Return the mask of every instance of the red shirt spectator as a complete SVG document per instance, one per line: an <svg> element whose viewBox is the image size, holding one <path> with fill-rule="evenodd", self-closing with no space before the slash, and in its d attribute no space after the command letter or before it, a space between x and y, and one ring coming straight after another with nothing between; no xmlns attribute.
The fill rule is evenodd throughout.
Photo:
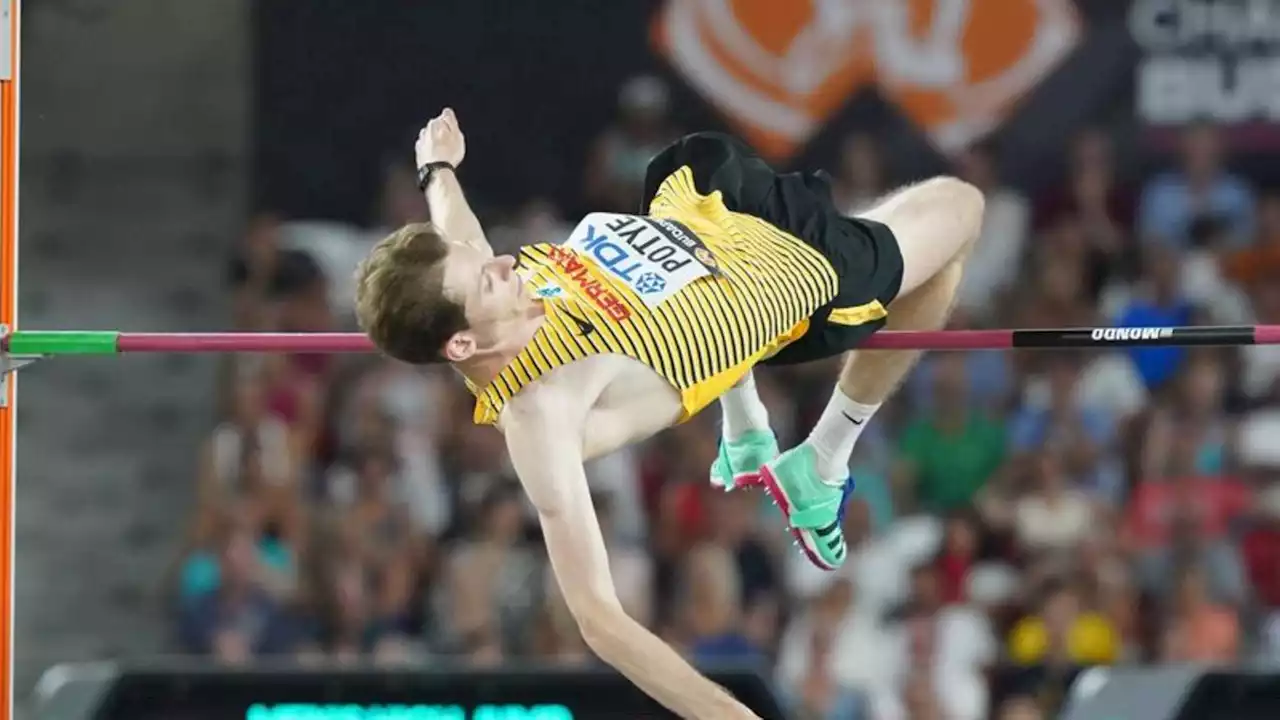
<svg viewBox="0 0 1280 720"><path fill-rule="evenodd" d="M942 598L945 604L960 603L966 600L966 583L969 572L977 556L978 544L978 533L972 518L964 514L957 514L948 519L942 548L936 560Z"/></svg>
<svg viewBox="0 0 1280 720"><path fill-rule="evenodd" d="M1259 500L1265 519L1261 524L1245 533L1241 545L1241 552L1247 573L1258 601L1270 608L1280 608L1280 484L1262 491Z"/></svg>

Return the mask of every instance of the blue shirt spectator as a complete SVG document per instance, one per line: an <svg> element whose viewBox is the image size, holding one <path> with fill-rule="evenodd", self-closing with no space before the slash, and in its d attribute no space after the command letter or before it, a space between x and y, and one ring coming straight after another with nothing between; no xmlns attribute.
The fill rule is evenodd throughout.
<svg viewBox="0 0 1280 720"><path fill-rule="evenodd" d="M1120 314L1116 324L1120 327L1170 327L1190 324L1193 317L1193 307L1189 302L1179 299L1166 304L1140 299L1134 301ZM1150 389L1158 388L1177 373L1188 355L1185 347L1139 347L1130 349L1128 353L1144 383Z"/></svg>
<svg viewBox="0 0 1280 720"><path fill-rule="evenodd" d="M1181 166L1178 171L1157 176L1144 187L1138 211L1138 231L1143 240L1158 242L1176 247L1185 247L1190 241L1189 232L1193 222L1200 217L1213 217L1227 225L1231 241L1237 245L1247 244L1253 237L1255 199L1253 191L1243 180L1225 171L1217 128L1208 123L1190 127L1183 136Z"/></svg>
<svg viewBox="0 0 1280 720"><path fill-rule="evenodd" d="M1230 242L1237 247L1248 244L1253 235L1255 197L1249 186L1237 177L1225 174L1211 181L1198 196L1187 179L1179 174L1170 173L1157 176L1144 188L1140 202L1138 225L1142 239L1172 244L1177 247L1185 247L1190 243L1189 231L1193 222L1198 218L1208 216L1220 219L1227 225Z"/></svg>

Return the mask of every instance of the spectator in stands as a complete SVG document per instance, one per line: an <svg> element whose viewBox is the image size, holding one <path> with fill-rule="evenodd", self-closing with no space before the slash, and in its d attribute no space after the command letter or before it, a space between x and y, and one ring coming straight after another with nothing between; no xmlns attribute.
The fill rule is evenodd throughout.
<svg viewBox="0 0 1280 720"><path fill-rule="evenodd" d="M689 655L696 664L704 666L727 664L766 666L766 649L756 644L745 631L741 606L742 581L731 552L711 544L702 544L692 550L686 558L681 577L684 593L684 632Z"/></svg>
<svg viewBox="0 0 1280 720"><path fill-rule="evenodd" d="M1165 246L1156 245L1147 248L1144 259L1142 276L1133 296L1125 307L1117 314L1116 325L1122 327L1168 327L1193 324L1195 309L1185 297L1181 288L1180 257L1175 249ZM1186 358L1186 349L1179 347L1138 347L1130 349L1128 353L1148 388L1154 390L1162 386L1177 374Z"/></svg>
<svg viewBox="0 0 1280 720"><path fill-rule="evenodd" d="M947 720L952 717L961 720L979 720L977 715L948 713L940 699L940 691L930 674L924 671L919 671L912 674L904 684L902 691L902 710L900 714L878 707L878 715L886 720L898 718L902 720ZM948 692L955 692L955 688L949 688Z"/></svg>
<svg viewBox="0 0 1280 720"><path fill-rule="evenodd" d="M323 563L316 570L317 589L310 641L299 651L304 659L314 658L346 664L360 663L369 656L388 661L401 659L407 650L401 634L402 608L389 607L384 577L379 567L379 559L371 555L357 524L340 522L330 527L317 562Z"/></svg>
<svg viewBox="0 0 1280 720"><path fill-rule="evenodd" d="M1280 191L1272 190L1264 195L1258 208L1258 230L1252 244L1225 254L1222 262L1226 276L1247 287L1251 287L1269 279L1280 277ZM1224 242L1219 249L1225 251L1229 246Z"/></svg>
<svg viewBox="0 0 1280 720"><path fill-rule="evenodd" d="M1251 241L1254 223L1254 194L1247 182L1225 170L1219 129L1211 123L1205 122L1189 126L1183 134L1181 163L1179 169L1153 177L1143 189L1138 215L1138 229L1143 242L1153 242L1183 248L1188 244L1191 224L1198 216L1213 215L1225 221L1231 229L1232 241L1236 246Z"/></svg>
<svg viewBox="0 0 1280 720"><path fill-rule="evenodd" d="M1255 345L1241 348L1241 387L1248 409L1255 410L1275 409L1280 408L1280 345ZM1252 289L1252 304L1257 322L1264 324L1280 324L1280 285L1273 276L1270 281L1254 285Z"/></svg>
<svg viewBox="0 0 1280 720"><path fill-rule="evenodd" d="M847 215L853 215L866 209L889 190L883 160L876 136L865 132L852 132L841 143L839 164L833 178L832 195L835 206Z"/></svg>
<svg viewBox="0 0 1280 720"><path fill-rule="evenodd" d="M1099 613L1084 610L1079 592L1073 585L1059 581L1052 581L1043 590L1037 612L1022 619L1012 629L1009 636L1009 657L1013 662L1023 665L1083 665L1110 664L1118 659L1120 650L1119 638L1114 627Z"/></svg>
<svg viewBox="0 0 1280 720"><path fill-rule="evenodd" d="M959 307L978 317L987 316L995 310L996 303L1014 283L1030 229L1030 208L1025 198L1015 190L1001 183L996 147L989 141L974 144L961 155L958 170L959 176L982 190L986 200L982 232L965 267L965 273L957 303Z"/></svg>
<svg viewBox="0 0 1280 720"><path fill-rule="evenodd" d="M1116 175L1114 147L1111 137L1101 128L1092 127L1084 129L1077 134L1070 145L1066 181L1060 185L1056 185L1037 203L1035 225L1040 231L1052 227L1065 220L1081 222L1088 228L1100 248L1119 249L1113 241L1122 242L1133 222L1135 209L1132 195Z"/></svg>
<svg viewBox="0 0 1280 720"><path fill-rule="evenodd" d="M220 544L229 533L240 531L250 534L254 542L259 580L263 589L276 599L286 603L293 600L298 589L299 545L288 541L289 537L268 513L271 509L259 501L246 498L203 509L190 550L183 555L179 568L178 587L180 602L185 603L218 590L222 583L224 560L219 554Z"/></svg>
<svg viewBox="0 0 1280 720"><path fill-rule="evenodd" d="M470 422L457 421L442 448L442 459L454 498L453 529L450 535L467 533L479 523L484 512L483 505L495 490L514 481L502 436ZM455 396L455 417L471 404L469 400Z"/></svg>
<svg viewBox="0 0 1280 720"><path fill-rule="evenodd" d="M1197 567L1188 567L1181 572L1161 643L1161 660L1165 662L1232 663L1238 659L1240 641L1238 619L1233 610L1213 603L1208 599L1204 576Z"/></svg>
<svg viewBox="0 0 1280 720"><path fill-rule="evenodd" d="M359 544L360 555L370 581L376 591L377 611L392 622L403 623L408 613L408 604L424 561L425 541L415 530L406 506L397 496L396 459L388 448L369 447L349 462L354 481L353 497L342 506L344 530Z"/></svg>
<svg viewBox="0 0 1280 720"><path fill-rule="evenodd" d="M244 371L236 378L232 390L232 400L228 419L217 425L206 442L201 454L198 476L198 496L202 505L215 505L246 494L273 491L287 492L296 489L297 471L294 451L287 426L266 407L266 391L261 375L244 366Z"/></svg>
<svg viewBox="0 0 1280 720"><path fill-rule="evenodd" d="M981 668L994 658L995 644L989 625L976 606L945 605L939 574L934 564L924 563L913 570L910 596L905 604L890 615L888 651L882 661L893 670L894 687L903 688L901 697L880 695L877 701L877 713L890 717L901 711L911 718L912 703L938 704L946 717L980 720L987 714L987 694ZM928 691L912 687L923 678L928 681Z"/></svg>
<svg viewBox="0 0 1280 720"><path fill-rule="evenodd" d="M233 253L228 265L227 278L232 294L234 327L239 330L261 330L260 324L277 270L279 254L281 223L279 218L269 213L261 213L251 219L239 245Z"/></svg>
<svg viewBox="0 0 1280 720"><path fill-rule="evenodd" d="M911 569L909 594L905 601L888 616L891 622L903 623L918 619L932 619L943 606L944 601L939 573L932 564L923 563Z"/></svg>
<svg viewBox="0 0 1280 720"><path fill-rule="evenodd" d="M387 360L379 360L350 385L350 392L345 392L340 381L326 402L326 453L341 453L345 449L358 450L361 443L393 448L397 464L398 492L418 532L437 538L444 534L451 521L451 497L440 454L442 440L453 421L450 404L454 392L453 379L435 367L426 370ZM356 437L366 423L377 425L383 436L375 442Z"/></svg>
<svg viewBox="0 0 1280 720"><path fill-rule="evenodd" d="M921 508L937 512L946 512L969 505L982 487L1002 465L1005 455L1004 430L998 422L983 411L969 407L966 368L964 358L956 353L936 356L931 363L934 382L934 396L932 406L927 413L911 421L902 434L897 486L912 489Z"/></svg>
<svg viewBox="0 0 1280 720"><path fill-rule="evenodd" d="M778 615L783 598L775 558L759 537L760 497L747 493L732 493L713 496L709 499L709 541L733 554L740 580L741 594L740 600L746 629L758 631L752 639L763 647L773 645Z"/></svg>
<svg viewBox="0 0 1280 720"><path fill-rule="evenodd" d="M1014 508L1014 526L1020 547L1031 553L1048 552L1070 552L1092 528L1094 513L1092 504L1082 491L1072 486L1062 467L1061 457L1051 450L1034 457L1029 467L1031 490L1016 502Z"/></svg>
<svg viewBox="0 0 1280 720"><path fill-rule="evenodd" d="M1045 715L1035 698L1029 695L1020 694L1007 697L1001 704L996 716L996 720L1045 720Z"/></svg>
<svg viewBox="0 0 1280 720"><path fill-rule="evenodd" d="M618 119L596 139L586 168L584 194L595 210L619 212L635 212L637 200L641 196L645 174L649 160L679 135L669 119L669 89L663 81L654 76L641 76L629 80L620 90Z"/></svg>
<svg viewBox="0 0 1280 720"><path fill-rule="evenodd" d="M1237 280L1231 278L1231 259L1224 263L1222 259L1230 243L1229 225L1211 216L1202 216L1193 222L1189 231L1190 243L1181 263L1180 285L1188 301L1203 309L1208 321L1218 324L1252 324L1253 318L1248 297ZM1258 262L1265 265L1265 258L1256 258Z"/></svg>
<svg viewBox="0 0 1280 720"><path fill-rule="evenodd" d="M946 520L942 548L934 562L935 569L940 585L940 591L943 602L948 604L965 602L967 586L970 571L978 559L979 546L978 523L977 517L969 512L960 511L951 514Z"/></svg>
<svg viewBox="0 0 1280 720"><path fill-rule="evenodd" d="M1170 536L1166 544L1144 550L1137 556L1135 567L1136 575L1142 589L1156 597L1170 597L1176 592L1179 574L1184 568L1197 567L1204 574L1209 596L1215 602L1239 608L1243 605L1249 593L1244 567L1238 550L1228 539L1209 536L1200 519L1200 511L1193 498L1187 498L1171 509Z"/></svg>
<svg viewBox="0 0 1280 720"><path fill-rule="evenodd" d="M502 482L491 487L480 504L475 532L450 552L445 586L449 620L448 629L476 652L495 642L504 654L524 652L531 639L527 635L527 627L537 613L538 601L543 595L540 585L545 571L541 559L525 541L525 520L519 487Z"/></svg>
<svg viewBox="0 0 1280 720"><path fill-rule="evenodd" d="M1132 242L1133 199L1116 177L1111 140L1101 129L1086 129L1077 136L1072 145L1066 182L1041 200L1037 209L1036 228L1052 237L1070 233L1077 246L1070 249L1055 247L1054 254L1074 253L1084 268L1086 293L1094 299L1109 284L1132 274L1137 263L1136 244Z"/></svg>
<svg viewBox="0 0 1280 720"><path fill-rule="evenodd" d="M890 642L874 609L861 606L857 601L855 587L848 579L827 574L825 584L790 622L780 643L777 668L777 681L783 692L802 715L827 720L863 717L865 693L888 690L892 682L891 669L885 661Z"/></svg>
<svg viewBox="0 0 1280 720"><path fill-rule="evenodd" d="M1269 663L1280 659L1280 485L1273 478L1259 496L1260 516L1256 526L1246 533L1243 542L1243 550L1253 588L1260 606L1259 629L1260 641L1256 649L1259 659Z"/></svg>
<svg viewBox="0 0 1280 720"><path fill-rule="evenodd" d="M242 518L235 518L225 526L219 546L216 585L199 592L182 604L180 611L180 636L186 652L210 656L222 662L244 664L259 656L281 654L291 651L291 629L284 607L268 589L260 553L252 527Z"/></svg>
<svg viewBox="0 0 1280 720"><path fill-rule="evenodd" d="M1230 426L1223 412L1226 384L1223 354L1211 349L1197 349L1192 353L1176 379L1170 391L1151 408L1145 444L1148 455L1144 468L1144 478L1151 479L1197 476L1206 477L1221 476L1233 466L1229 456Z"/></svg>
<svg viewBox="0 0 1280 720"><path fill-rule="evenodd" d="M1096 512L1094 526L1075 551L1074 570L1079 573L1091 606L1112 625L1121 644L1118 660L1129 661L1140 659L1143 639L1139 607L1140 597L1131 575L1128 559L1121 550L1118 535L1108 515Z"/></svg>
<svg viewBox="0 0 1280 720"><path fill-rule="evenodd" d="M1077 242L1070 237L1078 235L1078 228L1068 225L1058 227L1056 234L1050 234L1031 256L1028 270L1023 273L1024 280L1014 299L1015 303L1007 312L1006 322L1023 327L1080 327L1095 324L1098 310L1087 295L1085 281L1085 270L1082 257L1076 253L1056 253L1056 247ZM1015 362L1030 366L1027 370L1034 369L1035 361L1045 356L1036 354L1014 356Z"/></svg>
<svg viewBox="0 0 1280 720"><path fill-rule="evenodd" d="M1280 611L1280 483L1272 482L1258 494L1258 516L1242 538L1242 553L1250 584L1254 591L1256 599L1267 616Z"/></svg>
<svg viewBox="0 0 1280 720"><path fill-rule="evenodd" d="M285 355L273 354L262 357L260 369L266 389L267 405L271 413L285 422L290 429L291 441L297 457L311 457L316 453L322 422L322 394L329 381L334 358L324 355ZM321 332L334 329L328 295L328 281L314 260L305 253L291 249L280 253L271 298L272 327L263 329L290 332Z"/></svg>
<svg viewBox="0 0 1280 720"><path fill-rule="evenodd" d="M1107 464L1115 435L1115 420L1101 408L1083 405L1077 390L1079 375L1079 358L1071 353L1045 355L1041 363L1043 372L1028 384L1021 408L1013 415L1009 430L1009 446L1016 460L1023 462L1034 455L1049 451L1061 465L1054 470L1066 473L1068 481L1112 497L1118 494L1118 469Z"/></svg>

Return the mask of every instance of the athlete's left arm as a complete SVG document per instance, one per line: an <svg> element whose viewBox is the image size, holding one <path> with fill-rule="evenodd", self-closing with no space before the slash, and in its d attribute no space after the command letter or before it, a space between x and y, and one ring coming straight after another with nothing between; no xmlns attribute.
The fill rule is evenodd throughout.
<svg viewBox="0 0 1280 720"><path fill-rule="evenodd" d="M479 221L467 202L459 181L453 172L446 168L433 172L425 191L432 222L448 240L465 243L492 255L492 251ZM455 113L447 107L441 114L431 120L421 131L415 144L415 157L418 169L431 163L446 162L456 169L465 157L465 138L461 131Z"/></svg>
<svg viewBox="0 0 1280 720"><path fill-rule="evenodd" d="M756 715L688 664L674 649L626 614L616 593L602 535L589 492L581 448L585 413L578 398L568 397L566 391L544 385L525 389L505 407L502 425L513 465L538 513L552 567L563 595L588 646L605 661L670 710L686 718L758 719Z"/></svg>

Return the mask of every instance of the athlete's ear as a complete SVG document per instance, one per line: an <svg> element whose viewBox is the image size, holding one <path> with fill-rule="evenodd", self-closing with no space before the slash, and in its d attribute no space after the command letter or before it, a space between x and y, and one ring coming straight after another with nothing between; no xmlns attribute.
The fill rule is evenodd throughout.
<svg viewBox="0 0 1280 720"><path fill-rule="evenodd" d="M452 363L462 362L473 356L477 348L476 340L470 332L463 331L454 334L447 340L444 349L444 356Z"/></svg>

